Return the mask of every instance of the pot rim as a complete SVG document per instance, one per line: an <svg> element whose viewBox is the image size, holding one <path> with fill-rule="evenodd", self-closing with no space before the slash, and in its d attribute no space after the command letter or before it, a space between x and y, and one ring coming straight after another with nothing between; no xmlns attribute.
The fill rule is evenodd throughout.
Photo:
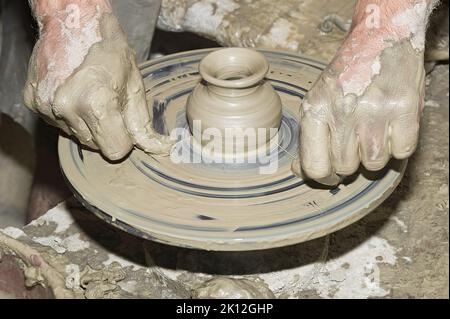
<svg viewBox="0 0 450 319"><path fill-rule="evenodd" d="M269 64L264 55L257 51L252 49L233 47L214 51L201 60L199 67L199 71L202 78L210 84L224 88L248 88L262 81L265 77L269 70ZM229 66L230 67L242 68L243 65L246 66L249 74L241 78L230 80L219 78L217 73Z"/></svg>

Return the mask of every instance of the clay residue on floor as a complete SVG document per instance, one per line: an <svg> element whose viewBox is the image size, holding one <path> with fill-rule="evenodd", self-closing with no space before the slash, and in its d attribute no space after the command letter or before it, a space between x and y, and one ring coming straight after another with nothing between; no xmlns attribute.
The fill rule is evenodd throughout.
<svg viewBox="0 0 450 319"><path fill-rule="evenodd" d="M156 270L148 269L142 244L143 240L124 233L111 227L84 209L76 201L71 200L60 205L50 211L41 218L22 229L9 227L1 231L1 235L5 235L9 238L6 242L0 235L0 261L10 255L22 256L24 265L31 265L22 268L25 278L30 285L36 285L51 288L56 297L63 298L67 296L78 298L188 298L192 295L182 284L173 281ZM45 274L43 266L45 262L45 267L50 268L54 275L50 278ZM54 285L56 277L62 278L64 282ZM34 257L29 255L28 251L33 251ZM0 272L0 281L4 274ZM16 240L21 244L15 245Z"/></svg>

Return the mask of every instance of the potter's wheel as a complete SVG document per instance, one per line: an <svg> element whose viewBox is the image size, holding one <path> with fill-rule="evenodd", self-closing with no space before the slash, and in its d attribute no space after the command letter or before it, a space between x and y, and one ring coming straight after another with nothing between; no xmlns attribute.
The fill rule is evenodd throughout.
<svg viewBox="0 0 450 319"><path fill-rule="evenodd" d="M61 137L59 143L59 152L62 169L76 196L87 208L106 221L124 230L139 236L172 245L212 250L252 250L283 246L301 242L328 234L351 224L371 211L390 195L399 182L406 166L406 161L392 161L389 167L377 174L362 172L335 188L329 188L305 181L293 175L290 168L292 157L296 156L298 139L298 123L297 112L301 100L326 65L308 58L287 53L262 51L270 63L270 71L267 77L281 97L283 108L283 117L277 150L278 168L274 174L259 174L261 167L268 164L259 162L253 164L187 163L175 164L170 157L152 157L138 150L134 151L127 160L117 164L109 164L98 154L81 148L72 140ZM198 63L211 49L181 53L148 62L141 66L149 100L152 100L155 126L159 132L167 134L175 127L187 128L185 109L187 97L199 81ZM185 144L189 137L184 136L177 145ZM189 148L188 156L194 156L196 148Z"/></svg>

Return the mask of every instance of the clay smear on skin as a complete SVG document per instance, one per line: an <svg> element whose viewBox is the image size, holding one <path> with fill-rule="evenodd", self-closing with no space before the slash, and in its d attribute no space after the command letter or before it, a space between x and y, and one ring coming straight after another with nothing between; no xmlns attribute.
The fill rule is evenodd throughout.
<svg viewBox="0 0 450 319"><path fill-rule="evenodd" d="M381 69L379 58L382 52L386 49L393 46L402 40L409 38L412 46L418 52L423 52L426 26L429 7L425 1L414 3L407 3L398 1L398 4L389 15L383 14L381 11L379 15L380 22L372 26L366 20L368 16L360 15L365 13L365 8L356 8L361 14L355 17L355 21L361 21L359 25L352 30L352 36L346 41L338 52L337 57L333 62L333 67L337 70L343 70L339 76L339 80L342 86L344 95L353 94L360 96L372 82L373 77L379 74Z"/></svg>
<svg viewBox="0 0 450 319"><path fill-rule="evenodd" d="M37 92L40 100L45 103L49 103L53 100L55 92L58 88L83 62L88 53L89 49L96 43L102 41L99 25L102 14L107 12L111 12L111 8L102 8L98 5L91 8L95 8L95 12L79 12L79 6L69 4L65 9L59 11L53 20L49 20L48 24L43 31L41 35L46 43L45 47L39 47L37 68L39 81L38 82ZM86 10L91 7L82 7ZM52 32L51 37L48 30Z"/></svg>

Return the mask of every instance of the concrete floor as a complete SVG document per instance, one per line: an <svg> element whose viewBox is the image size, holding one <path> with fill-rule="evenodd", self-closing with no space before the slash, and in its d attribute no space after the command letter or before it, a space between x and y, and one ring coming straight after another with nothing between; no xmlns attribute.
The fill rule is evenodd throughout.
<svg viewBox="0 0 450 319"><path fill-rule="evenodd" d="M417 151L410 161L406 175L398 189L379 209L368 216L365 227L366 231L387 240L394 249L397 259L393 265L385 264L380 266L381 284L390 288L391 297L448 298L449 294L448 285L449 258L448 253L449 191L448 186L449 152L449 70L448 65L438 65L428 77L427 84L426 108L422 120L420 143Z"/></svg>

